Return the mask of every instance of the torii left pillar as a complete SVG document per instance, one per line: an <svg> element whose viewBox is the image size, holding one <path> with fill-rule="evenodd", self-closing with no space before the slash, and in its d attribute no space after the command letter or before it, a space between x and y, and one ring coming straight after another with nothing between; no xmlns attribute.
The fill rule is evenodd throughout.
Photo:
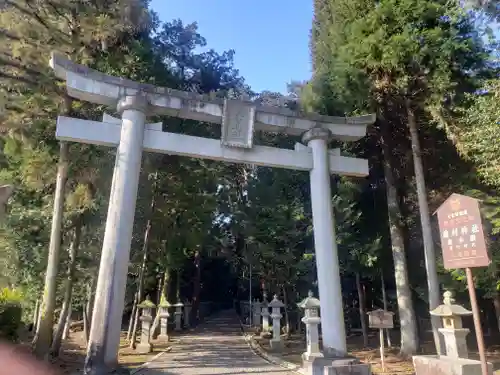
<svg viewBox="0 0 500 375"><path fill-rule="evenodd" d="M116 362L119 345L121 325L124 305L125 289L131 242L142 156L145 121L148 102L144 95L123 96L117 103L117 112L121 114L122 120L120 142L117 150L102 251L99 272L92 322L84 373L90 375L99 375L111 373L117 366Z"/></svg>

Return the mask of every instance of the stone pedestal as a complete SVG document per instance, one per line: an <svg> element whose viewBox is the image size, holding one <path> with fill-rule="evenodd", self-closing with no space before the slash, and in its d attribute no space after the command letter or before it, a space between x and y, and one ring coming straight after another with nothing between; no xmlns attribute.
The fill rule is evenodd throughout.
<svg viewBox="0 0 500 375"><path fill-rule="evenodd" d="M309 361L304 362L303 367L305 375L371 375L371 365L362 363L359 360L350 358L327 358L321 357L319 358L313 358Z"/></svg>
<svg viewBox="0 0 500 375"><path fill-rule="evenodd" d="M173 305L175 309L174 315L175 321L175 326L174 330L177 331L181 331L182 329L182 316L183 314L182 309L184 305L180 302L174 305Z"/></svg>
<svg viewBox="0 0 500 375"><path fill-rule="evenodd" d="M481 366L480 361L468 359L457 358L453 358L446 356L413 356L413 363L416 375L482 375ZM488 374L493 375L493 367L492 363L488 363Z"/></svg>
<svg viewBox="0 0 500 375"><path fill-rule="evenodd" d="M253 303L253 326L255 327L259 327L261 320L261 309L262 307L260 301L259 301L256 299Z"/></svg>
<svg viewBox="0 0 500 375"><path fill-rule="evenodd" d="M152 320L153 320L151 316L146 316L144 315L139 318L141 322L141 332L140 341L136 348L137 352L142 353L140 354L152 352L153 347L150 341L150 332Z"/></svg>
<svg viewBox="0 0 500 375"><path fill-rule="evenodd" d="M192 308L192 304L190 303L185 303L184 306L184 326L187 328L191 327L190 326L190 316Z"/></svg>
<svg viewBox="0 0 500 375"><path fill-rule="evenodd" d="M444 336L446 352L447 356L453 358L457 358L468 359L468 352L466 340L466 336L469 334L470 330L463 328L459 329L439 328L439 332Z"/></svg>
<svg viewBox="0 0 500 375"><path fill-rule="evenodd" d="M306 352L303 353L302 356L303 361L309 361L314 358L318 358L323 357L319 347L319 332L318 327L320 323L320 317L305 317L301 319L306 325Z"/></svg>

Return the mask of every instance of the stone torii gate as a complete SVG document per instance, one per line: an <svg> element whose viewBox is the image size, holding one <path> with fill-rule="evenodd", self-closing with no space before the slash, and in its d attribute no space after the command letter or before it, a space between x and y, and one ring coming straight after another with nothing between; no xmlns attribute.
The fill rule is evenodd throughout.
<svg viewBox="0 0 500 375"><path fill-rule="evenodd" d="M347 353L338 257L331 203L330 174L365 176L369 173L367 160L341 156L339 150L328 150L329 140L355 141L365 136L367 126L375 121L374 115L346 118L297 113L285 108L258 106L250 101L209 99L205 96L136 82L103 74L72 62L53 52L50 64L57 77L66 81L68 95L77 99L116 108L122 120L104 116L103 122L64 117L58 117L56 137L61 140L116 147L117 150L102 251L87 358L86 373L105 374L116 366L124 301L126 281L142 154L143 150L153 152L232 162L310 171L310 177L314 238L321 309L323 344L325 352L337 355ZM161 131L161 124L146 124L146 116L165 115L223 125L221 140L197 137ZM278 132L301 137L306 145L296 144L294 150L253 145L254 130Z"/></svg>

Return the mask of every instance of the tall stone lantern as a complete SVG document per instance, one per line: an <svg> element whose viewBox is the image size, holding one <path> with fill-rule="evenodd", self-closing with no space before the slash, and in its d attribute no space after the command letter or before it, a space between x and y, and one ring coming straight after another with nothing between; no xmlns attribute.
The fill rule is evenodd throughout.
<svg viewBox="0 0 500 375"><path fill-rule="evenodd" d="M466 336L469 334L470 330L466 328L463 328L462 317L472 315L472 312L464 308L463 306L455 304L455 300L451 291L445 291L443 303L429 313L432 315L441 317L443 321L443 328L439 328L439 332L444 335L447 356L451 358L468 358L468 351L466 341Z"/></svg>
<svg viewBox="0 0 500 375"><path fill-rule="evenodd" d="M283 349L283 343L281 340L281 330L280 323L282 316L281 312L281 308L285 307L284 303L280 301L276 295L274 295L273 300L269 303L269 307L273 310L271 311L272 325L272 333L273 335L270 341L270 346L273 351L279 351Z"/></svg>
<svg viewBox="0 0 500 375"><path fill-rule="evenodd" d="M312 291L309 291L307 297L297 305L304 310L304 316L302 319L306 326L306 336L307 346L306 351L302 355L302 359L305 361L310 361L316 358L323 357L319 347L319 325L321 321L319 316L320 300L314 297Z"/></svg>
<svg viewBox="0 0 500 375"><path fill-rule="evenodd" d="M162 294L161 298L160 303L158 306L158 311L160 322L160 335L158 336L158 340L167 341L169 341L168 330L168 319L170 316L168 309L172 306L171 305Z"/></svg>
<svg viewBox="0 0 500 375"><path fill-rule="evenodd" d="M147 296L144 301L138 305L138 308L142 310L140 318L141 324L141 332L140 341L136 348L138 352L143 353L148 353L152 352L152 347L150 337L151 324L153 320L152 313L156 306Z"/></svg>

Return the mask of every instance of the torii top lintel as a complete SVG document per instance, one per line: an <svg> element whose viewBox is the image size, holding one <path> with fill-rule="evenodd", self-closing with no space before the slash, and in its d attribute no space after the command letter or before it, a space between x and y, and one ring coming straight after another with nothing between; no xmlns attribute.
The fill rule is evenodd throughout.
<svg viewBox="0 0 500 375"><path fill-rule="evenodd" d="M224 113L224 101L220 99L214 99L204 95L141 83L126 79L105 74L82 65L77 64L54 51L51 56L50 65L58 78L66 81L68 94L77 99L103 105L115 106L120 98L127 95L135 95L139 93L146 95L151 106L151 115L163 115L221 124ZM240 101L242 105L252 106L255 114L255 129L299 136L308 130L315 127L322 127L330 130L334 139L345 141L355 141L366 136L366 127L375 121L375 114L353 117L338 117L296 112L283 107L261 106L249 101Z"/></svg>

